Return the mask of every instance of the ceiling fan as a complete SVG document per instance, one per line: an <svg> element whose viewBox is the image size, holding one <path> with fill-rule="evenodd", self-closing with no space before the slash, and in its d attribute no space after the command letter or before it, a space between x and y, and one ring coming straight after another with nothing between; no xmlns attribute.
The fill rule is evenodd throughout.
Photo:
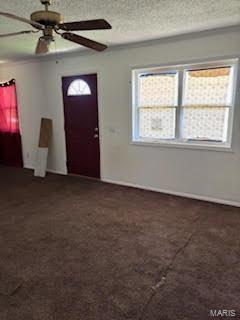
<svg viewBox="0 0 240 320"><path fill-rule="evenodd" d="M54 41L54 33L59 34L62 38L97 51L101 51L106 50L107 46L98 42L89 39L73 33L70 31L98 30L103 30L112 28L110 24L106 20L102 19L91 20L75 22L70 22L64 23L63 17L60 13L48 10L52 0L40 0L43 5L45 6L45 10L33 12L31 15L30 19L23 18L15 15L3 12L0 12L0 16L4 16L8 18L20 21L29 24L36 29L5 34L0 35L0 38L2 38L24 34L29 34L33 33L42 32L43 34L39 39L36 47L35 54L44 54L49 52L50 43Z"/></svg>

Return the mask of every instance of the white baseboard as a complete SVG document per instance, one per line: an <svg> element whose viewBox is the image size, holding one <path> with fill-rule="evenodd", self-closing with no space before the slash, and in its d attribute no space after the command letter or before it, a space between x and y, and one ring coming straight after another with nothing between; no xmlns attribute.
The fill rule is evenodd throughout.
<svg viewBox="0 0 240 320"><path fill-rule="evenodd" d="M238 207L240 207L240 202L232 201L231 200L219 199L211 197L198 195L195 194L185 193L174 191L163 189L152 187L136 184L121 181L108 179L102 179L103 182L120 185L130 187L142 189L150 191L158 192L182 197L194 199L204 201L216 203L226 205Z"/></svg>
<svg viewBox="0 0 240 320"><path fill-rule="evenodd" d="M240 202L233 201L224 199L220 199L206 196L198 195L189 193L185 193L163 189L152 187L137 184L126 182L116 180L108 179L104 179L104 178L100 180L103 182L108 183L125 186L135 188L151 191L167 194L183 197L209 202L237 207L240 207ZM59 171L51 169L47 169L47 172L50 172L55 174L66 175L66 173L64 172ZM30 166L26 166L23 168L34 170L34 168Z"/></svg>
<svg viewBox="0 0 240 320"><path fill-rule="evenodd" d="M62 175L66 175L66 173L61 171L59 171L52 169L48 169L47 167L46 171L50 173L58 174ZM32 166L26 165L28 166L24 166L25 169L34 170L36 169Z"/></svg>
<svg viewBox="0 0 240 320"><path fill-rule="evenodd" d="M52 169L48 169L47 167L47 172L57 174L64 175L68 175L64 172Z"/></svg>

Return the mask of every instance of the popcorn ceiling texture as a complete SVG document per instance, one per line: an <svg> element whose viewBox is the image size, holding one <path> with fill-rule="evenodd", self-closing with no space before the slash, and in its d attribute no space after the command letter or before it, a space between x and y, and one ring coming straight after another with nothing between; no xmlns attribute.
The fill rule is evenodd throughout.
<svg viewBox="0 0 240 320"><path fill-rule="evenodd" d="M52 10L60 12L64 15L65 21L82 20L96 18L104 18L112 24L113 30L109 31L85 32L80 33L96 40L101 41L109 45L123 44L141 41L156 39L166 36L232 25L240 23L240 0L203 0L199 1L193 0L98 0L53 0ZM37 39L37 35L24 35L13 38L0 40L0 60L13 59L18 59L24 57L30 57L33 55ZM8 12L25 17L29 17L32 12L43 8L39 0L11 0L11 1L0 1L0 11ZM23 23L12 21L4 17L0 17L0 27L1 33L13 32L24 30L31 28ZM80 47L57 37L56 48L52 49L61 51L75 49Z"/></svg>

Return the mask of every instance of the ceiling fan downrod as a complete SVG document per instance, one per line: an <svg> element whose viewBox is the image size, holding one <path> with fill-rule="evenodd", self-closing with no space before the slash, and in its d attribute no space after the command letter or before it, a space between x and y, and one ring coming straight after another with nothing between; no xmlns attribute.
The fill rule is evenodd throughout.
<svg viewBox="0 0 240 320"><path fill-rule="evenodd" d="M45 6L45 10L48 11L48 9L52 2L52 0L40 0L43 5Z"/></svg>

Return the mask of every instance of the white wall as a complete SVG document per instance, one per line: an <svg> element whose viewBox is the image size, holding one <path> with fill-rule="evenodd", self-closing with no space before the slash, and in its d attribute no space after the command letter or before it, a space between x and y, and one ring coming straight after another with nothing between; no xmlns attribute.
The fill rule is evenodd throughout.
<svg viewBox="0 0 240 320"><path fill-rule="evenodd" d="M227 30L221 33L204 33L200 35L170 40L140 47L121 48L107 51L106 53L63 57L57 63L52 59L37 63L17 64L0 67L0 76L4 79L15 78L17 81L24 149L24 162L26 166L34 166L34 160L38 135L40 116L53 117L54 125L54 131L52 147L49 162L49 169L62 173L66 173L66 158L63 109L61 86L61 75L75 75L83 73L98 72L101 151L101 175L103 180L116 181L128 184L134 184L154 189L165 190L170 192L191 194L200 197L209 197L216 200L240 203L240 113L239 98L236 103L233 134L233 152L225 152L130 145L131 122L131 67L183 62L227 57L240 56L240 30Z"/></svg>

